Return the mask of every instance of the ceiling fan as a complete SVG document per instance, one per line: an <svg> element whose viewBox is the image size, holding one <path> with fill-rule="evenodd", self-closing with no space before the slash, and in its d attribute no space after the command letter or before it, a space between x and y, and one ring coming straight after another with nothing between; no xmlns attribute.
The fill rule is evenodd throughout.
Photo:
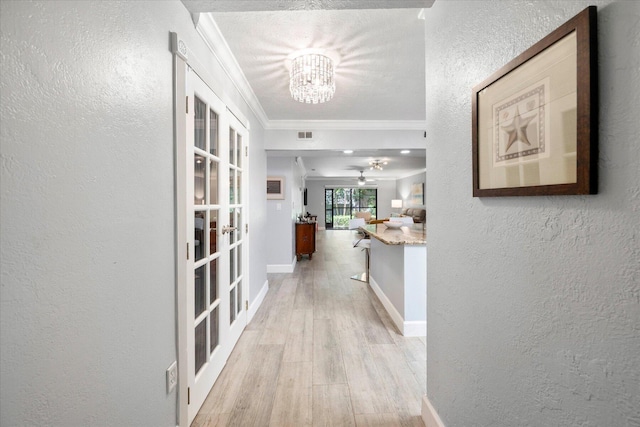
<svg viewBox="0 0 640 427"><path fill-rule="evenodd" d="M365 185L366 179L363 175L363 170L361 170L360 173L360 177L358 177L358 185L361 186Z"/></svg>

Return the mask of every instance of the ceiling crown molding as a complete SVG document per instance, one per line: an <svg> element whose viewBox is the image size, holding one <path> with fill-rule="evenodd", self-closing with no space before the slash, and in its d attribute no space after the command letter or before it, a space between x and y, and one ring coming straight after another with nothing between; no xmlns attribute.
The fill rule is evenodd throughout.
<svg viewBox="0 0 640 427"><path fill-rule="evenodd" d="M311 129L316 130L424 130L426 127L426 121L410 120L270 120L267 125L266 129L285 130Z"/></svg>
<svg viewBox="0 0 640 427"><path fill-rule="evenodd" d="M269 120L266 114L231 50L210 13L201 13L193 17L196 29L216 58L242 97L265 129L269 127Z"/></svg>

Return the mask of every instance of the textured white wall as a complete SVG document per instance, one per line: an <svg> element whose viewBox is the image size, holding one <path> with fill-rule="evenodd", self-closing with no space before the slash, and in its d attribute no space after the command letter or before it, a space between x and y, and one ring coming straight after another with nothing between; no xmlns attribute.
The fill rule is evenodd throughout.
<svg viewBox="0 0 640 427"><path fill-rule="evenodd" d="M253 124L251 142L251 199L256 225L251 231L251 289L259 289L266 279L265 252L259 248L264 239L264 184L265 158L260 127L195 31L189 13L178 0L147 2L80 1L0 2L1 43L0 112L1 127L1 267L0 424L4 426L50 425L55 426L176 426L176 393L165 394L165 370L176 357L174 242L174 166L172 56L169 50L169 31L177 31L218 80L216 90L243 110Z"/></svg>
<svg viewBox="0 0 640 427"><path fill-rule="evenodd" d="M556 0L517 2L484 1L438 1L425 13L427 86L427 230L429 242L428 271L428 357L427 394L447 426L640 426L640 165L638 106L640 102L640 1L584 1ZM590 4L598 5L600 92L600 194L591 196L520 197L514 198L472 198L471 159L471 87Z"/></svg>

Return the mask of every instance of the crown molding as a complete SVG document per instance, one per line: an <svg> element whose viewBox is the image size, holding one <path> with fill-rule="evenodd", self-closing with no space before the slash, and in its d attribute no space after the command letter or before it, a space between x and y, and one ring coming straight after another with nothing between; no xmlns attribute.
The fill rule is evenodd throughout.
<svg viewBox="0 0 640 427"><path fill-rule="evenodd" d="M399 178L396 179L402 179L422 173L426 173L426 168L422 169L411 171L397 177Z"/></svg>
<svg viewBox="0 0 640 427"><path fill-rule="evenodd" d="M260 122L263 128L268 128L269 120L259 101L236 59L214 20L210 13L201 13L194 21L196 29L218 61L225 72L249 107Z"/></svg>
<svg viewBox="0 0 640 427"><path fill-rule="evenodd" d="M401 120L397 121L389 120L270 120L265 129L274 130L300 130L304 129L315 130L424 130L426 127L426 121L413 120Z"/></svg>

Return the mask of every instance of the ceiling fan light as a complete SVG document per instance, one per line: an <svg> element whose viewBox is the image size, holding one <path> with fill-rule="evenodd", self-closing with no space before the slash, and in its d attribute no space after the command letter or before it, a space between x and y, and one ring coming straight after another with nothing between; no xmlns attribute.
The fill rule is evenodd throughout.
<svg viewBox="0 0 640 427"><path fill-rule="evenodd" d="M366 179L363 175L363 171L361 169L360 173L360 177L358 177L358 185L361 186L365 185Z"/></svg>

